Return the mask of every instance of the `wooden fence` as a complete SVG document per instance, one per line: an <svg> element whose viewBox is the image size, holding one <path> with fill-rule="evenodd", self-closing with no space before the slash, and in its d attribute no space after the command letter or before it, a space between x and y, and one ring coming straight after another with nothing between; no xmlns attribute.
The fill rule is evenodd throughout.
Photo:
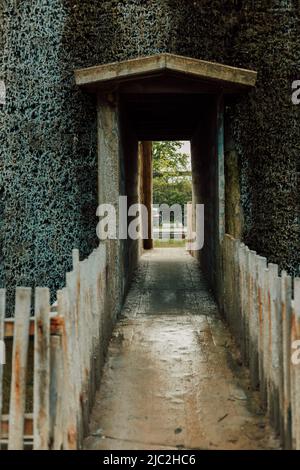
<svg viewBox="0 0 300 470"><path fill-rule="evenodd" d="M85 261L79 261L79 252L73 249L73 271L66 274L66 287L57 292L57 302L50 308L50 297L48 288L37 287L33 294L30 288L16 288L15 318L5 318L6 291L0 288L0 340L13 341L10 364L3 367L11 368L8 413L3 415L3 398L7 399L3 385L3 369L0 365L0 431L2 448L21 449L28 445L36 449L80 449L87 428L90 412L93 405L96 390L99 385L106 347L113 327L112 309L107 307L107 295L111 297L114 293L108 293L106 251L102 244ZM226 318L240 346L244 363L249 366L252 386L260 391L262 403L269 415L272 423L280 435L284 448L300 449L300 363L300 278L293 279L284 272L279 273L278 266L259 256L238 240L226 234L222 246L222 307ZM32 368L32 399L29 401L28 368ZM33 362L30 364L29 347L33 348ZM31 317L32 296L34 299L34 317Z"/></svg>
<svg viewBox="0 0 300 470"><path fill-rule="evenodd" d="M226 318L238 342L241 349L243 361L250 369L252 388L260 390L262 403L269 415L271 422L280 436L284 448L300 449L300 278L292 278L283 270L280 274L277 264L267 263L266 258L260 256L239 241L228 235L225 235L222 248L223 294L223 310Z"/></svg>
<svg viewBox="0 0 300 470"><path fill-rule="evenodd" d="M13 339L9 399L9 414L2 415L2 406L5 395L3 388L3 369L11 365L0 366L0 417L1 447L11 449L23 449L27 444L35 449L79 449L87 429L89 416L99 382L107 343L113 325L110 313L105 307L106 277L106 255L105 246L100 245L85 261L79 261L79 252L73 249L73 271L66 274L66 287L57 292L57 302L50 308L50 297L48 288L36 288L34 294L34 317L31 317L31 307L33 294L30 288L19 287L16 289L14 318L5 318L5 289L0 289L0 340ZM25 412L28 405L28 353L30 341L34 348L32 371L32 403L30 413Z"/></svg>

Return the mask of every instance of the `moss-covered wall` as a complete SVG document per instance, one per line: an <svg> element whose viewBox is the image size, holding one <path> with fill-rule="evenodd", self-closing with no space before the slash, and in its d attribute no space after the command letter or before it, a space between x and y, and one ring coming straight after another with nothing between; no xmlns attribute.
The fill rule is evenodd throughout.
<svg viewBox="0 0 300 470"><path fill-rule="evenodd" d="M181 0L35 0L1 1L2 29L0 40L3 57L0 66L0 78L5 80L7 88L7 104L0 108L0 202L1 284L6 286L48 284L53 290L63 284L65 271L70 267L72 247L79 247L83 257L97 244L95 231L97 198L96 151L96 115L94 100L74 86L73 68L80 67L165 51L257 69L259 73L257 89L227 109L239 163L242 204L245 218L244 237L251 247L295 273L299 264L299 220L298 216L299 192L296 179L296 166L299 161L300 140L299 109L291 104L290 95L291 79L300 66L299 9L290 9L297 1Z"/></svg>

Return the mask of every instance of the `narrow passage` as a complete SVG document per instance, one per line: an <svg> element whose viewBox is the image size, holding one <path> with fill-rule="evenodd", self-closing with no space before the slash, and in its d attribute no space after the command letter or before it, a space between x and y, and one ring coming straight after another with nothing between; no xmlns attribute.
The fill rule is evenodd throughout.
<svg viewBox="0 0 300 470"><path fill-rule="evenodd" d="M154 249L143 256L123 309L121 317L115 328L111 341L100 387L91 419L89 436L85 440L85 449L129 450L148 449L267 449L278 448L278 444L259 405L258 395L250 390L247 370L240 365L239 355L228 329L221 319L215 302L200 271L198 262L182 249Z"/></svg>

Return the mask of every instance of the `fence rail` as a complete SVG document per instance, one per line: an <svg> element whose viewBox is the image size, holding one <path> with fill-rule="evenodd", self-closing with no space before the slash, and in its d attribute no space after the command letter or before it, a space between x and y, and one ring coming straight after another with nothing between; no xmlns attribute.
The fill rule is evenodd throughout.
<svg viewBox="0 0 300 470"><path fill-rule="evenodd" d="M6 290L0 289L0 340L13 340L11 358L11 369L9 393L9 414L3 414L3 366L0 366L0 420L1 446L10 449L23 449L26 444L36 449L79 449L86 431L90 412L99 383L106 343L105 338L109 335L113 325L110 313L106 308L106 286L107 278L105 246L100 245L85 261L79 261L79 250L73 250L73 270L66 274L66 286L57 293L57 302L51 308L49 290L40 286L34 290L34 317L31 317L33 293L30 288L16 287L14 318L5 318ZM31 412L27 413L29 353L29 344L33 342L32 387L32 399Z"/></svg>
<svg viewBox="0 0 300 470"><path fill-rule="evenodd" d="M260 256L239 241L228 235L225 235L222 248L222 262L223 280L222 307L226 318L240 346L244 363L249 367L252 387L260 390L261 401L270 418L271 422L280 436L284 448L300 449L300 315L300 278L291 278L284 270L280 273L277 265L267 262L266 258ZM298 341L298 355L296 341Z"/></svg>

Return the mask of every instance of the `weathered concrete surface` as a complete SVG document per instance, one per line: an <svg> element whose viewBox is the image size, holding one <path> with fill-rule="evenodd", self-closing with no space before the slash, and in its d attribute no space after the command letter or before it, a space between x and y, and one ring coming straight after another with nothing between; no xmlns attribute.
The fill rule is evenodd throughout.
<svg viewBox="0 0 300 470"><path fill-rule="evenodd" d="M121 138L119 128L119 108L118 103L113 95L108 99L99 95L97 105L97 127L98 149L98 168L102 170L98 172L98 204L112 204L116 212L116 228L117 234L119 227L119 196L122 192L122 184L120 154L121 142ZM123 251L122 241L118 238L114 239L106 240L107 266L107 280L110 290L115 293L114 297L109 296L108 301L108 310L113 312L113 319L119 314L125 289L126 277L126 273L124 272ZM104 215L97 211L97 215ZM98 237L102 235L100 230Z"/></svg>
<svg viewBox="0 0 300 470"><path fill-rule="evenodd" d="M221 290L220 271L220 262L221 258L220 253L220 243L223 238L225 230L225 186L224 159L224 147L223 143L224 139L223 112L223 101L221 96L211 99L204 113L199 116L201 120L197 129L191 141L191 151L192 173L194 204L204 204L204 237L205 241L203 249L194 252L192 255L201 260L201 266L209 282L215 293L217 299Z"/></svg>
<svg viewBox="0 0 300 470"><path fill-rule="evenodd" d="M177 55L168 53L162 53L160 54L132 59L75 70L75 79L77 85L100 85L107 82L143 76L164 71L169 71L191 75L198 79L209 80L224 85L228 84L234 87L251 87L255 86L257 75L255 71L243 69L225 65Z"/></svg>
<svg viewBox="0 0 300 470"><path fill-rule="evenodd" d="M144 255L110 344L108 356L90 425L90 434L85 441L85 449L166 449L177 448L222 449L267 449L277 447L277 443L258 405L258 397L248 391L249 382L246 370L239 366L238 355L227 328L219 318L217 309L200 271L197 261L179 249L157 249Z"/></svg>

